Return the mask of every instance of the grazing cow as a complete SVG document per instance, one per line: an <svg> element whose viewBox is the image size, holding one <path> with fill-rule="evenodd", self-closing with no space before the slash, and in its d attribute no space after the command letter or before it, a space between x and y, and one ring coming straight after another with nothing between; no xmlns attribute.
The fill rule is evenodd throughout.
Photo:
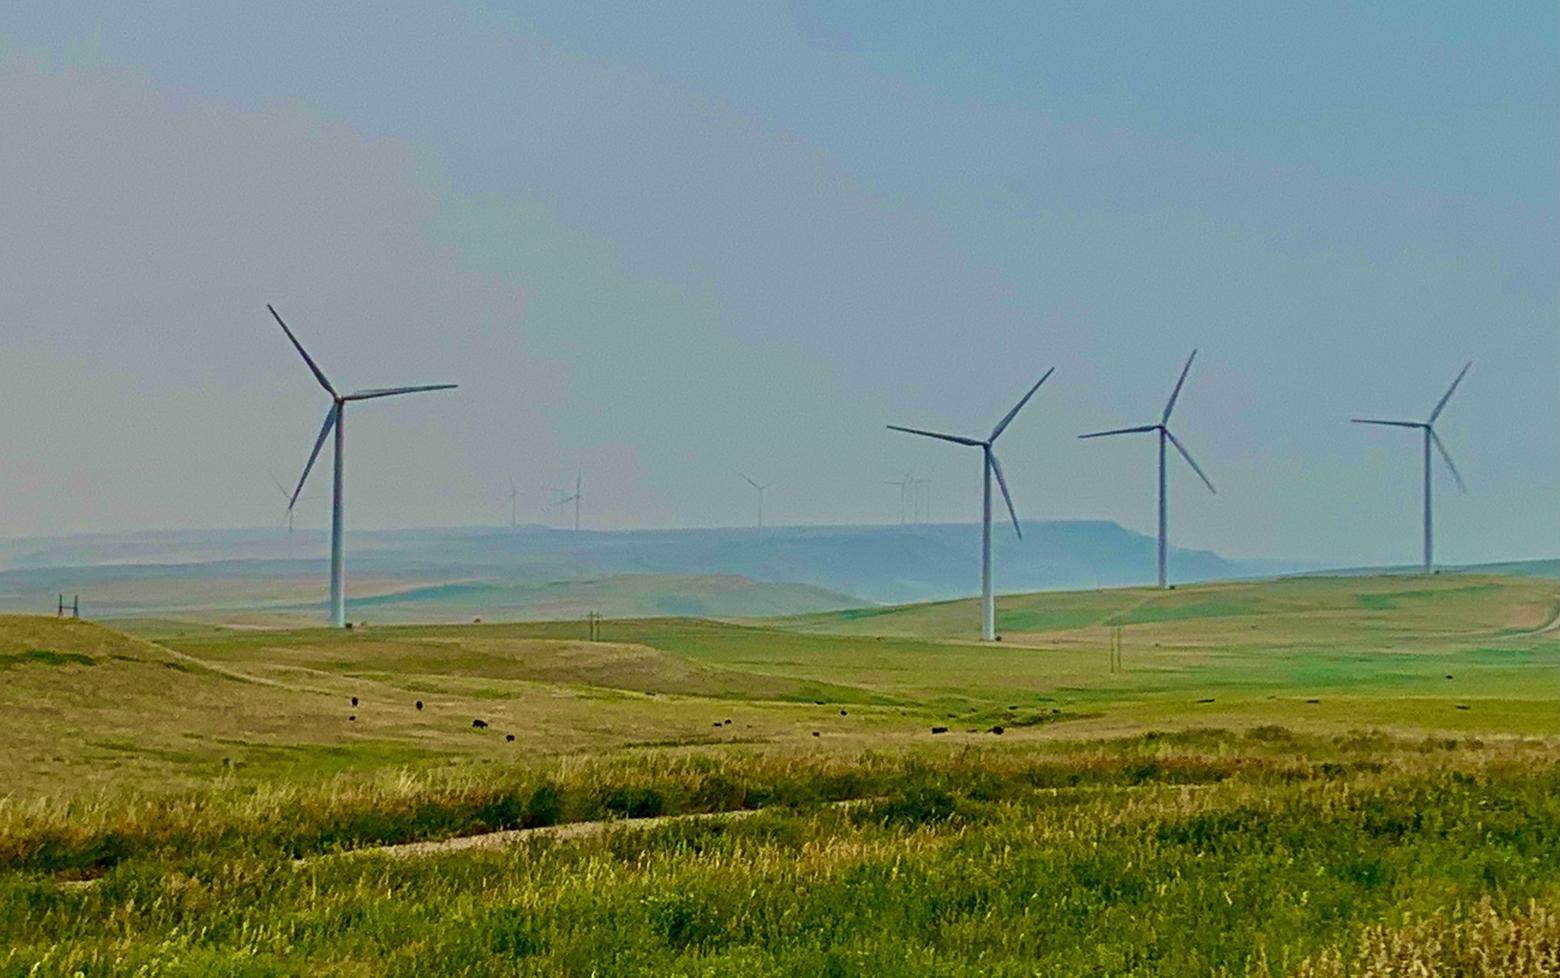
<svg viewBox="0 0 1560 978"><path fill-rule="evenodd" d="M844 709L840 709L839 713L842 717L848 715L848 711Z"/></svg>
<svg viewBox="0 0 1560 978"><path fill-rule="evenodd" d="M1004 732L1004 727L1000 725L995 725L990 728L989 733L1001 736Z"/></svg>
<svg viewBox="0 0 1560 978"><path fill-rule="evenodd" d="M935 735L946 733L948 729L946 726L933 726L931 729L931 733Z"/></svg>
<svg viewBox="0 0 1560 978"><path fill-rule="evenodd" d="M349 718L349 722L353 721L357 720L356 719L355 715L349 715L348 720Z"/></svg>
<svg viewBox="0 0 1560 978"><path fill-rule="evenodd" d="M476 729L485 729L489 726L486 720L478 718L472 720L472 727Z"/></svg>
<svg viewBox="0 0 1560 978"><path fill-rule="evenodd" d="M421 711L424 706L423 701L417 700L415 703L416 710Z"/></svg>
<svg viewBox="0 0 1560 978"><path fill-rule="evenodd" d="M812 736L815 737L819 737L821 736L819 731L815 730L813 731L812 732Z"/></svg>
<svg viewBox="0 0 1560 978"><path fill-rule="evenodd" d="M359 705L359 698L355 695L351 697L351 705L355 707Z"/></svg>
<svg viewBox="0 0 1560 978"><path fill-rule="evenodd" d="M514 742L516 738L515 735L511 733L512 734L506 734L505 738L506 742Z"/></svg>

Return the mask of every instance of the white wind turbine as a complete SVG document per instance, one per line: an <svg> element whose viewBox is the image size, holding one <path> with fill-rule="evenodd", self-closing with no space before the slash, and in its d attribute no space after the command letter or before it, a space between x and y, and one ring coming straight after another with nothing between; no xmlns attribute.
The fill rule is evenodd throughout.
<svg viewBox="0 0 1560 978"><path fill-rule="evenodd" d="M1054 367L1049 369L995 427L985 440L893 425L886 426L892 430L928 437L981 449L983 458L982 561L982 638L986 641L995 641L995 607L992 574L991 528L992 506L992 478L994 474L1001 490L1018 537L1022 540L1022 533L1002 470L994 451L994 442L1054 371Z"/></svg>
<svg viewBox="0 0 1560 978"><path fill-rule="evenodd" d="M766 490L775 484L774 480L767 483L760 484L744 473L738 473L748 484L756 490L757 496L757 532L762 537L764 496Z"/></svg>
<svg viewBox="0 0 1560 978"><path fill-rule="evenodd" d="M392 388L366 389L344 394L338 393L273 307L268 304L268 309L296 348L321 386L332 397L332 403L297 486L289 503L289 512L294 507L327 437L334 429L331 547L330 574L330 612L332 625L343 628L346 623L344 586L344 415L346 405L351 402L429 391L451 389L457 386L453 384L424 385Z"/></svg>
<svg viewBox="0 0 1560 978"><path fill-rule="evenodd" d="M1166 405L1160 423L1091 433L1080 435L1082 439L1137 433L1156 432L1158 437L1158 529L1157 584L1160 589L1166 588L1167 578L1166 571L1168 538L1166 451L1167 443L1178 451L1210 491L1216 494L1214 486L1186 449L1170 431L1168 423L1197 352L1195 348L1189 357Z"/></svg>
<svg viewBox="0 0 1560 978"><path fill-rule="evenodd" d="M1432 445L1442 456L1460 491L1467 492L1462 478L1449 453L1435 431L1434 425L1454 392L1471 367L1471 361L1465 365L1436 405L1426 421L1419 422L1356 418L1351 420L1355 423L1418 429L1422 431L1423 445L1423 570L1427 575L1433 571L1432 479Z"/></svg>

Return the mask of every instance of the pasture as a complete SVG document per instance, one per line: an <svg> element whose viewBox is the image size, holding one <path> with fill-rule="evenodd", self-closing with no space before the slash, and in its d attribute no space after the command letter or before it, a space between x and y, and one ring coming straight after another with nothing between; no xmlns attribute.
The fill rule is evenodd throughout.
<svg viewBox="0 0 1560 978"><path fill-rule="evenodd" d="M591 642L582 622L258 630L151 619L103 625L22 617L0 618L0 714L6 793L0 812L0 974L1400 974L1361 962L1417 959L1463 974L1552 974L1560 946L1560 766L1556 762L1560 589L1547 579L1447 574L1435 577L1346 577L1012 596L999 602L1001 644L977 644L975 602L878 608L768 620L610 619ZM374 851L528 828L502 845Z"/></svg>

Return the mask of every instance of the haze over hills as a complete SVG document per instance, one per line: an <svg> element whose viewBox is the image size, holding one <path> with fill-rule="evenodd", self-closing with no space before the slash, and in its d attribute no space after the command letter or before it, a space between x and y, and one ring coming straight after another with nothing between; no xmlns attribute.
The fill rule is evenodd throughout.
<svg viewBox="0 0 1560 978"><path fill-rule="evenodd" d="M872 603L900 603L968 596L978 587L979 531L969 524L766 527L761 538L753 528L575 532L535 526L349 532L353 607L377 620L449 620L474 617L574 617L593 609L614 616L669 614L729 617L804 613ZM0 542L0 610L51 609L57 592L80 593L94 615L314 613L322 600L327 542L322 530L246 529L71 536ZM1008 592L1107 587L1146 583L1153 574L1154 540L1107 521L1026 522L1023 542L1002 528L994 535L998 589ZM1171 576L1180 582L1262 576L1304 569L1291 562L1230 560L1208 551L1171 550Z"/></svg>

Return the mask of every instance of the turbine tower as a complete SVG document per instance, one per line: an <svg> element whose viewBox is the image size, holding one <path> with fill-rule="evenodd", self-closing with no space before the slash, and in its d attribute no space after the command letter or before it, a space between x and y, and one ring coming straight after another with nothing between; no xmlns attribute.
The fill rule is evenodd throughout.
<svg viewBox="0 0 1560 978"><path fill-rule="evenodd" d="M744 473L738 473L746 482L756 490L758 502L757 517L757 530L761 538L763 527L763 512L764 492L773 485L774 481L760 484Z"/></svg>
<svg viewBox="0 0 1560 978"><path fill-rule="evenodd" d="M444 384L358 390L347 394L338 393L273 307L268 304L267 308L300 354L320 385L332 397L332 403L297 486L289 503L289 513L295 505L327 437L334 431L333 459L334 473L332 508L330 578L330 617L334 627L344 627L346 623L344 585L344 414L347 403L428 391L451 389L458 385Z"/></svg>
<svg viewBox="0 0 1560 978"><path fill-rule="evenodd" d="M1170 430L1168 423L1198 350L1194 349L1188 359L1165 407L1159 423L1091 433L1080 435L1080 439L1139 433L1156 432L1158 439L1158 518L1157 587L1166 588L1167 578L1168 517L1167 508L1167 474L1166 469L1167 443L1176 449L1211 492L1217 494L1214 486L1186 449Z"/></svg>
<svg viewBox="0 0 1560 978"><path fill-rule="evenodd" d="M1433 570L1432 479L1432 445L1440 453L1460 491L1466 492L1464 482L1448 451L1434 429L1434 425L1454 392L1471 367L1471 360L1461 370L1445 393L1437 403L1426 421L1420 422L1357 418L1351 419L1354 423L1418 429L1422 431L1423 447L1423 549L1423 572L1429 575Z"/></svg>
<svg viewBox="0 0 1560 978"><path fill-rule="evenodd" d="M1000 487L1018 537L1022 540L1022 533L1000 464L994 452L994 443L1019 412L1054 371L1054 367L1047 371L994 428L985 440L893 425L886 426L892 430L928 437L981 449L983 458L982 561L982 640L995 641L995 606L992 575L991 527L992 507L992 475Z"/></svg>

